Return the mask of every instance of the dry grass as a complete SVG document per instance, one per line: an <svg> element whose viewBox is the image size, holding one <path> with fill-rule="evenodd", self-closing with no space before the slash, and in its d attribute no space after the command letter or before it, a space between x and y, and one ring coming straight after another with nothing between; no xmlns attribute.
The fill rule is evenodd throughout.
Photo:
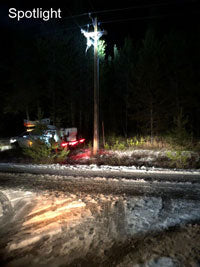
<svg viewBox="0 0 200 267"><path fill-rule="evenodd" d="M172 136L155 136L152 138L149 136L135 136L127 138L112 136L111 136L107 138L106 143L104 147L104 149L111 150L119 150L134 149L138 149L159 150L183 150L200 151L200 141L198 140L192 141L188 139L186 140L181 140L181 142L178 142L177 139Z"/></svg>

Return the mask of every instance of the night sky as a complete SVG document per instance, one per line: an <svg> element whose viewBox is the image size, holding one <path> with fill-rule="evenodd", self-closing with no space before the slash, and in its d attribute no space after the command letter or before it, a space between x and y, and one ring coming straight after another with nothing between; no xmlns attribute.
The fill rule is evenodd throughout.
<svg viewBox="0 0 200 267"><path fill-rule="evenodd" d="M52 30L51 24L53 20L46 22L40 19L23 19L19 22L8 17L8 10L12 7L23 10L30 10L37 7L42 7L47 9L52 8L61 8L62 14L62 19L56 21L65 32L66 35L68 30L74 29L74 31L79 31L82 26L86 29L85 25L92 22L88 15L87 15L90 11L93 17L97 16L100 28L106 30L108 34L102 38L107 41L107 49L110 52L114 44L122 46L125 37L130 36L135 40L143 37L146 30L151 24L155 29L156 27L157 34L163 35L171 30L178 29L190 33L196 32L196 30L200 28L200 0L166 0L162 1L154 0L149 1L143 0L105 1L87 0L65 1L65 5L60 1L48 0L50 1L42 1L42 6L40 1L27 1L19 1L1 1L0 8L0 26L2 38L1 44L3 47L3 57L11 53L13 39L16 39L18 34L23 34L28 37L30 35L41 33L41 29L42 25L49 25L48 34L51 34Z"/></svg>
<svg viewBox="0 0 200 267"><path fill-rule="evenodd" d="M91 12L93 17L97 16L101 29L107 30L108 35L104 37L108 44L109 45L117 44L121 45L125 37L129 35L135 39L141 38L149 25L153 24L159 34L164 34L172 29L180 29L189 32L195 32L196 29L200 27L199 19L200 11L200 0L169 0L159 1L153 0L149 1L145 0L140 1L136 0L112 1L81 0L71 1L65 1L65 5L60 1L49 0L49 1L42 1L42 6L40 1L27 1L19 1L6 1L0 4L0 25L3 42L7 51L11 44L13 36L14 37L13 33L23 32L24 35L35 34L39 32L42 25L50 24L53 21L45 22L39 19L23 19L19 22L8 17L8 12L9 8L14 7L18 9L26 10L37 7L50 8L61 8L62 14L62 18L59 23L63 29L75 29L92 22L87 14L87 13ZM51 25L49 31L51 33ZM82 16L78 15L86 14Z"/></svg>
<svg viewBox="0 0 200 267"><path fill-rule="evenodd" d="M200 3L198 0L177 0L171 1L167 0L163 1L158 1L154 0L148 1L129 0L121 1L103 1L89 0L65 1L65 5L63 5L63 1L46 1L42 1L42 6L40 1L28 1L28 6L26 1L17 1L11 1L0 5L0 18L1 28L6 36L11 38L12 32L15 31L28 31L23 34L33 34L38 31L42 24L46 24L50 23L37 19L24 19L19 22L8 17L8 10L10 7L14 7L18 9L26 10L37 7L50 8L61 8L62 14L62 19L58 21L65 29L74 27L75 28L92 22L87 15L79 16L80 15L91 12L93 17L97 16L99 22L102 28L108 31L107 41L118 42L128 35L130 35L134 38L140 38L144 33L148 25L151 24L156 25L157 29L160 34L167 32L171 29L181 29L184 31L195 31L197 27L199 27Z"/></svg>
<svg viewBox="0 0 200 267"><path fill-rule="evenodd" d="M84 0L65 1L65 5L60 1L49 0L51 1L42 1L1 1L0 8L1 51L1 71L3 79L1 81L1 95L3 95L9 86L9 69L15 56L13 49L13 45L17 38L22 35L27 38L37 35L44 35L48 34L50 38L55 34L53 24L53 20L46 22L40 19L23 19L19 22L8 17L8 12L9 8L14 7L17 9L26 10L42 7L47 9L52 8L56 9L60 8L62 12L62 19L54 21L63 30L63 34L67 34L69 30L74 30L74 34L79 34L81 28L87 29L86 25L92 22L87 13L91 12L92 17L97 17L100 29L107 30L107 35L103 37L107 44L107 53L112 54L113 45L117 44L118 47L122 47L124 42L125 37L130 36L136 42L144 37L147 28L152 26L156 31L157 36L161 37L173 30L179 30L188 34L194 37L200 28L200 1L196 0L172 0L159 1L154 0L148 1L143 0L103 1L92 0L82 1ZM12 116L8 116L5 120L12 120ZM46 27L44 32L43 28L44 24Z"/></svg>

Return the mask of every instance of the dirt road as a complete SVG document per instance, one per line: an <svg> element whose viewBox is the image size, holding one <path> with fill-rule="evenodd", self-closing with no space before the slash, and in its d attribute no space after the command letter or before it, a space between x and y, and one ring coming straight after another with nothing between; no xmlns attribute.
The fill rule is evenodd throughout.
<svg viewBox="0 0 200 267"><path fill-rule="evenodd" d="M200 266L200 185L196 183L189 183L149 182L142 180L135 181L128 179L99 178L47 175L19 174L0 173L0 250L1 266L110 266Z"/></svg>

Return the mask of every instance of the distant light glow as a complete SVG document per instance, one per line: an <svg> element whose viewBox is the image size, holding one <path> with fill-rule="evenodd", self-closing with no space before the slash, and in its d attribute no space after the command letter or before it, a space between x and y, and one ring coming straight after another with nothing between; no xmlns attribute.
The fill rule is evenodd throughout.
<svg viewBox="0 0 200 267"><path fill-rule="evenodd" d="M31 128L26 130L28 132L34 131L33 130L35 129Z"/></svg>
<svg viewBox="0 0 200 267"><path fill-rule="evenodd" d="M104 33L104 31L90 32L84 31L86 30L81 29L81 33L84 34L84 35L87 39L87 44L86 53L87 51L90 47L90 46L94 45L92 46L97 47L98 41Z"/></svg>
<svg viewBox="0 0 200 267"><path fill-rule="evenodd" d="M17 140L15 138L11 138L10 141L11 144L16 142Z"/></svg>
<svg viewBox="0 0 200 267"><path fill-rule="evenodd" d="M79 144L81 144L85 142L85 139L83 138L78 140L66 142L64 140L61 144L61 148L62 146L63 148L69 146L67 145L71 146L75 146Z"/></svg>
<svg viewBox="0 0 200 267"><path fill-rule="evenodd" d="M29 146L32 146L33 144L33 142L31 141L29 141Z"/></svg>
<svg viewBox="0 0 200 267"><path fill-rule="evenodd" d="M55 132L54 137L55 142L58 142L59 141L59 137L57 133L56 134Z"/></svg>
<svg viewBox="0 0 200 267"><path fill-rule="evenodd" d="M78 144L78 141L73 141L69 142L70 147L71 146L74 146Z"/></svg>
<svg viewBox="0 0 200 267"><path fill-rule="evenodd" d="M35 127L35 124L34 123L30 123L28 122L23 124L25 125L23 126L28 127Z"/></svg>
<svg viewBox="0 0 200 267"><path fill-rule="evenodd" d="M68 145L68 143L66 142L62 142L61 145L63 147L67 147Z"/></svg>

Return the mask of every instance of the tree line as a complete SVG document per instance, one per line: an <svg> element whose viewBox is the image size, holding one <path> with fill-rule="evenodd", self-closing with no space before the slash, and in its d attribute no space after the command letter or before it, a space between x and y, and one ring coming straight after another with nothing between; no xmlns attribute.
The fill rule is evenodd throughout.
<svg viewBox="0 0 200 267"><path fill-rule="evenodd" d="M107 51L105 41L101 41L99 45L100 69L100 126L103 122L106 135L121 135L127 137L133 135L148 135L152 137L156 135L165 135L177 127L184 127L188 132L196 137L200 136L200 53L200 35L196 35L174 30L159 36L150 26L146 31L142 39L136 40L128 36L121 47L114 45L112 51ZM86 40L79 30L61 31L57 25L56 32L49 34L44 31L42 35L17 35L14 39L11 58L8 65L9 73L4 91L1 95L2 102L1 111L1 117L9 116L32 120L44 117L50 117L53 123L60 127L69 127L76 126L81 134L90 138L93 132L93 47L85 53L86 45Z"/></svg>

